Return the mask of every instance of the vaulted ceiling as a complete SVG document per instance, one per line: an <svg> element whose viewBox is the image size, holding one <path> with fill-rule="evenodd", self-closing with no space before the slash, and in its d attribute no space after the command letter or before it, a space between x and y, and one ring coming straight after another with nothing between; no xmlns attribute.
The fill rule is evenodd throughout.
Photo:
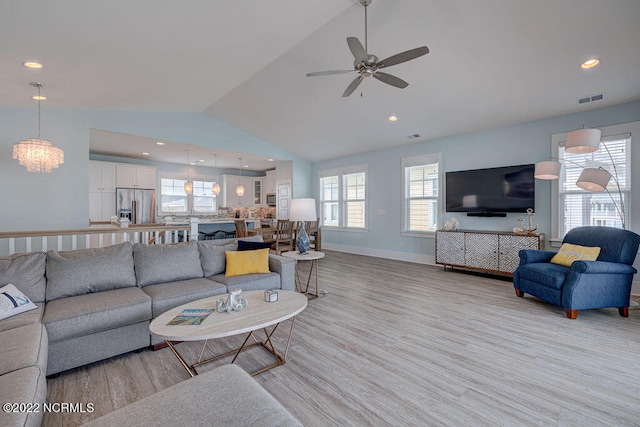
<svg viewBox="0 0 640 427"><path fill-rule="evenodd" d="M409 82L407 89L398 89L369 78L348 98L340 97L355 73L309 78L307 72L352 68L353 58L344 39L354 35L364 42L364 12L358 0L233 0L191 0L185 3L171 0L114 0L107 2L68 0L55 2L0 0L0 107L32 107L30 81L45 81L48 108L95 109L145 111L203 112L311 161L315 161L612 105L640 99L640 2L636 0L445 0L374 0L369 7L368 51L382 58L419 46L428 45L430 54L384 70ZM598 57L602 64L590 70L581 70L580 63L591 57ZM23 61L38 60L46 66L41 70L24 70ZM603 99L579 105L577 99L603 94ZM399 118L393 123L386 119L392 114Z"/></svg>

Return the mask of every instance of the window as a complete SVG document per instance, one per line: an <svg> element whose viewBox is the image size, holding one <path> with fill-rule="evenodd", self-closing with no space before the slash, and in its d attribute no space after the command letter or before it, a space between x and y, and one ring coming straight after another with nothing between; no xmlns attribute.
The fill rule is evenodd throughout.
<svg viewBox="0 0 640 427"><path fill-rule="evenodd" d="M178 179L166 177L161 177L160 204L160 212L173 214L194 212L199 213L217 213L217 198L212 191L212 187L215 181L210 179L204 180L193 179L193 195L187 195L184 189L185 179Z"/></svg>
<svg viewBox="0 0 640 427"><path fill-rule="evenodd" d="M402 159L403 177L403 193L404 197L403 210L403 231L408 232L436 232L438 221L438 212L440 204L439 195L439 165L441 156L439 153Z"/></svg>
<svg viewBox="0 0 640 427"><path fill-rule="evenodd" d="M559 179L552 184L552 236L560 241L568 231L578 226L605 226L622 228L621 213L624 209L626 228L630 228L630 206L629 199L631 192L631 132L620 132L634 127L640 129L640 121L635 123L602 128L602 142L598 151L585 154L572 154L564 151L564 141L566 134L552 135L552 147L556 156L561 159L562 167ZM582 172L584 167L595 168L601 167L611 172L613 176L607 187L608 192L589 192L574 185ZM620 192L616 183L614 168L617 173Z"/></svg>
<svg viewBox="0 0 640 427"><path fill-rule="evenodd" d="M357 166L343 170L321 171L320 176L320 200L322 216L321 220L322 226L365 229L366 225L366 166Z"/></svg>

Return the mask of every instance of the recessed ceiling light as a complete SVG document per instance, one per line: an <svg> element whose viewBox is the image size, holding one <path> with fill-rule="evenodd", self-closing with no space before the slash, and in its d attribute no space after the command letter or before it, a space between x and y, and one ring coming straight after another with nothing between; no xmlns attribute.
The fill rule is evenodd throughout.
<svg viewBox="0 0 640 427"><path fill-rule="evenodd" d="M190 165L194 165L197 163L194 162L190 162Z"/></svg>
<svg viewBox="0 0 640 427"><path fill-rule="evenodd" d="M269 162L273 162L275 160L273 158L269 158L268 160Z"/></svg>
<svg viewBox="0 0 640 427"><path fill-rule="evenodd" d="M141 154L145 156L151 155L147 152L142 152Z"/></svg>
<svg viewBox="0 0 640 427"><path fill-rule="evenodd" d="M205 159L199 159L198 162L203 163L205 163Z"/></svg>
<svg viewBox="0 0 640 427"><path fill-rule="evenodd" d="M23 63L24 66L30 68L35 69L39 69L43 67L44 66L40 63L32 61L28 61Z"/></svg>
<svg viewBox="0 0 640 427"><path fill-rule="evenodd" d="M250 166L247 165L243 165L243 168L247 168Z"/></svg>
<svg viewBox="0 0 640 427"><path fill-rule="evenodd" d="M35 95L31 97L34 100L40 101L48 99L47 98L47 97L43 95Z"/></svg>
<svg viewBox="0 0 640 427"><path fill-rule="evenodd" d="M392 115L388 117L388 120L392 122L394 122L398 120L398 118L396 116Z"/></svg>
<svg viewBox="0 0 640 427"><path fill-rule="evenodd" d="M165 143L161 141L157 141L156 144L157 145L161 146L165 145Z"/></svg>
<svg viewBox="0 0 640 427"><path fill-rule="evenodd" d="M599 65L600 61L596 58L592 58L585 61L581 64L581 68L584 69L589 69Z"/></svg>

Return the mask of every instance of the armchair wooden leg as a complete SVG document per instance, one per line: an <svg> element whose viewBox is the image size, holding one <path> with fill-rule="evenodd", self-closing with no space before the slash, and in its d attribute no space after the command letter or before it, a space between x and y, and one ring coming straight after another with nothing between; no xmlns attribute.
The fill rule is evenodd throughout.
<svg viewBox="0 0 640 427"><path fill-rule="evenodd" d="M578 315L579 311L580 310L571 310L567 308L565 308L565 311L567 318L572 319L576 319Z"/></svg>
<svg viewBox="0 0 640 427"><path fill-rule="evenodd" d="M515 294L519 297L523 297L525 293L523 293L525 292L519 289L515 289Z"/></svg>
<svg viewBox="0 0 640 427"><path fill-rule="evenodd" d="M628 317L629 315L629 307L627 306L625 307L620 307L618 308L620 316L624 317Z"/></svg>

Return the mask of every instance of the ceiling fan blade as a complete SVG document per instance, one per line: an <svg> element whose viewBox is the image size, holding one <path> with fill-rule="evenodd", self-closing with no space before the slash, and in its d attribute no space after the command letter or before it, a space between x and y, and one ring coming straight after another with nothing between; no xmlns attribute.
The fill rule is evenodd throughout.
<svg viewBox="0 0 640 427"><path fill-rule="evenodd" d="M363 46L359 40L355 37L348 37L347 40L348 45L355 59L359 62L364 62L367 58L367 54Z"/></svg>
<svg viewBox="0 0 640 427"><path fill-rule="evenodd" d="M342 97L347 97L352 94L355 90L360 84L364 78L364 76L360 75L353 80L346 89L343 94Z"/></svg>
<svg viewBox="0 0 640 427"><path fill-rule="evenodd" d="M356 70L333 70L329 71L325 71L308 73L305 75L309 77L316 76L321 76L338 74L342 74L351 72Z"/></svg>
<svg viewBox="0 0 640 427"><path fill-rule="evenodd" d="M409 84L405 81L395 76L386 73L380 72L373 73L373 77L385 83L401 89L406 88Z"/></svg>
<svg viewBox="0 0 640 427"><path fill-rule="evenodd" d="M376 64L377 68L387 67L408 61L424 55L430 52L427 46L422 46L417 48L406 51L392 56L380 61Z"/></svg>

